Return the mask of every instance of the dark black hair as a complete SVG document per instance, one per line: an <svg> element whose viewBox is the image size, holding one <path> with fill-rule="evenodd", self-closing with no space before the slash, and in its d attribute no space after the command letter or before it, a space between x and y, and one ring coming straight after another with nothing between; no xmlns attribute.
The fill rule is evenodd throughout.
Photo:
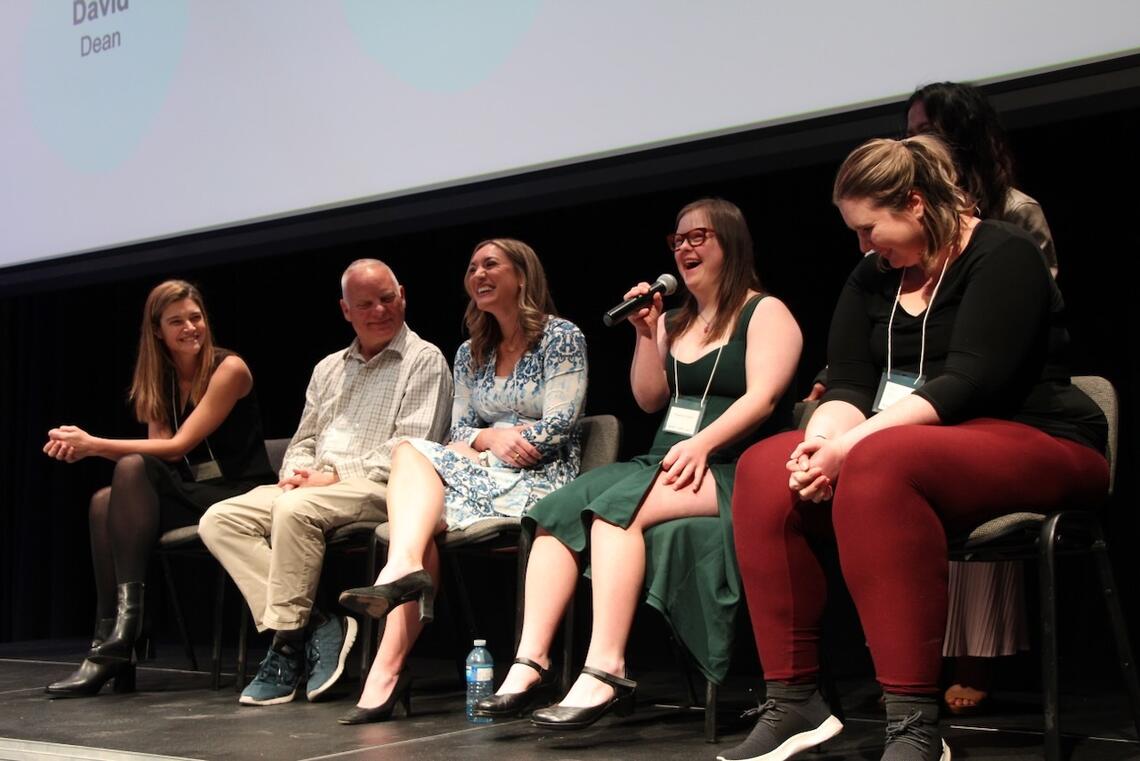
<svg viewBox="0 0 1140 761"><path fill-rule="evenodd" d="M942 82L925 85L916 90L906 102L907 113L916 101L922 103L932 130L941 137L951 150L962 187L977 206L981 217L986 218L1000 215L1007 195L1014 182L1013 163L1004 132L996 111L979 89L969 84Z"/></svg>

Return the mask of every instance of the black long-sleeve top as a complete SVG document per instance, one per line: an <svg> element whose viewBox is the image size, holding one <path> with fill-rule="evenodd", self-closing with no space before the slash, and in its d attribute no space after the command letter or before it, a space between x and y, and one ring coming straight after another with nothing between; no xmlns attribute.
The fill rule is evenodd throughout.
<svg viewBox="0 0 1140 761"><path fill-rule="evenodd" d="M988 220L978 224L966 248L949 266L935 296L926 325L925 384L914 393L931 403L944 425L984 416L1021 422L1058 437L1074 440L1104 452L1107 424L1098 406L1071 383L1065 356L1069 342L1061 293L1047 270L1033 241L1022 231L1007 223ZM822 401L843 400L869 415L886 364L888 323L902 274L900 270L880 270L874 255L862 259L847 281L834 312L829 338L829 388ZM918 373L924 313L912 317L900 304L894 317L892 369Z"/></svg>

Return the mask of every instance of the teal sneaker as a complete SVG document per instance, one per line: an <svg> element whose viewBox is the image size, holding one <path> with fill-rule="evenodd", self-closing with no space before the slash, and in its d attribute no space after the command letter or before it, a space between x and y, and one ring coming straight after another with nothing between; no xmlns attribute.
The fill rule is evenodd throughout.
<svg viewBox="0 0 1140 761"><path fill-rule="evenodd" d="M330 616L325 622L313 630L306 645L306 651L309 673L306 689L307 700L314 701L335 684L342 674L347 656L355 640L357 632L357 623L355 619L347 616Z"/></svg>
<svg viewBox="0 0 1140 761"><path fill-rule="evenodd" d="M284 652L279 652L271 647L262 661L254 679L243 691L239 700L240 704L262 706L286 703L292 701L296 694L304 667L304 655L297 649L290 647Z"/></svg>

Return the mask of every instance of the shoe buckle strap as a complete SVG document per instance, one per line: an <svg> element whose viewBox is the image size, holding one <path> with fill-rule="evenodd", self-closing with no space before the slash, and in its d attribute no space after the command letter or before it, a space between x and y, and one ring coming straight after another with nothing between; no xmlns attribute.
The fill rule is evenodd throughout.
<svg viewBox="0 0 1140 761"><path fill-rule="evenodd" d="M617 690L621 689L631 691L636 689L637 685L636 681L630 680L593 667L585 666L582 669L582 673L587 674L613 687Z"/></svg>

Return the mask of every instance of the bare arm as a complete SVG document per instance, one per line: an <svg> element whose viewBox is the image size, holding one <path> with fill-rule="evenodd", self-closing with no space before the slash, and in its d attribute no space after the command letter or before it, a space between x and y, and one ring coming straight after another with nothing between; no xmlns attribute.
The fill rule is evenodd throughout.
<svg viewBox="0 0 1140 761"><path fill-rule="evenodd" d="M92 436L76 426L65 425L51 430L45 452L56 442L70 449L70 456L58 459L77 460L87 456L100 456L114 461L128 454L148 454L169 461L177 460L189 452L217 428L223 422L239 399L247 395L252 387L252 375L243 360L235 354L225 358L211 377L201 401L179 429L172 434L164 423L148 422L148 439L109 439Z"/></svg>
<svg viewBox="0 0 1140 761"><path fill-rule="evenodd" d="M748 326L745 361L746 390L722 415L692 437L674 445L664 459L662 466L668 473L668 480L677 490L692 482L694 491L698 490L707 468L707 460L710 453L731 443L757 427L771 414L794 376L802 348L802 334L794 318L783 303L771 296L757 304Z"/></svg>
<svg viewBox="0 0 1140 761"><path fill-rule="evenodd" d="M664 315L661 309L661 297L655 294L653 308L643 310L629 319L637 331L630 376L632 391L636 402L643 411L650 413L657 412L668 403L669 390L665 367L668 348Z"/></svg>

